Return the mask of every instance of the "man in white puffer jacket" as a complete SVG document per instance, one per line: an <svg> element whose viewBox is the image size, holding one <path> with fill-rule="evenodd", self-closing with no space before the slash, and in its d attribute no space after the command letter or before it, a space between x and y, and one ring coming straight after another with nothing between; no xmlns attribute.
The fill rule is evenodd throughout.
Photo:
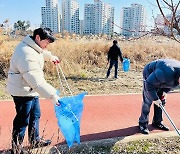
<svg viewBox="0 0 180 154"><path fill-rule="evenodd" d="M45 146L49 145L51 142L51 140L44 140L40 138L39 131L40 108L39 101L39 95L47 99L51 99L54 105L60 105L58 101L60 98L56 93L56 89L52 86L46 82L43 71L44 61L50 60L55 63L59 63L58 57L54 56L50 52L44 49L50 44L55 41L52 31L48 28L39 28L34 31L33 36L26 36L17 46L11 58L10 65L10 69L8 74L7 85L7 89L10 94L13 98L15 105L16 111L16 115L13 122L12 143L12 150L14 153L22 147L22 143L25 135L26 128L28 125L28 136L30 144L34 147Z"/></svg>

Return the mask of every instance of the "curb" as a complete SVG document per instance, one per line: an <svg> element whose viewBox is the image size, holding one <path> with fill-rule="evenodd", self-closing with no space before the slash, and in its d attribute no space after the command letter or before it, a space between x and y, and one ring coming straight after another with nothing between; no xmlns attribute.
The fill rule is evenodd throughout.
<svg viewBox="0 0 180 154"><path fill-rule="evenodd" d="M166 132L166 131L164 132L153 133L146 135L142 134L138 135L127 136L123 137L111 138L99 140L89 141L83 142L79 145L75 143L71 149L70 150L71 151L72 151L78 148L79 149L86 147L88 147L90 148L94 146L112 146L117 145L123 143L145 139L149 139L160 138L175 137L179 135L174 131L170 131ZM38 151L40 151L44 153L45 154L54 154L52 153L60 154L69 151L69 150L68 146L65 144L61 145L61 144L53 146L52 146L41 148L41 150L35 149L34 148L33 153L36 152L38 154Z"/></svg>

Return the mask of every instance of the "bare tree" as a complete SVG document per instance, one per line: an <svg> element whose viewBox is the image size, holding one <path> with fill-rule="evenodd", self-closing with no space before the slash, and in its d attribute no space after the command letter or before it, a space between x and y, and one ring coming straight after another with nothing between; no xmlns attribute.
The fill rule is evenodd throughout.
<svg viewBox="0 0 180 154"><path fill-rule="evenodd" d="M176 35L180 35L180 10L178 10L180 2L180 0L176 3L175 4L173 0L166 1L168 0L156 0L157 4L162 16L163 16L164 20L164 24L169 27L170 31L170 36L174 38L174 39L180 43L180 40L176 38ZM169 9L170 11L170 16L167 17L164 12L163 8Z"/></svg>

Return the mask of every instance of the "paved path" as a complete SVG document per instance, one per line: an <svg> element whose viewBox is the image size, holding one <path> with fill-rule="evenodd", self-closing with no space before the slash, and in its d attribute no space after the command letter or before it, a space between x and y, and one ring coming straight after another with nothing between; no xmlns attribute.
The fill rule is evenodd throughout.
<svg viewBox="0 0 180 154"><path fill-rule="evenodd" d="M142 98L141 94L128 94L126 95L112 95L90 96L85 96L84 101L84 110L82 115L81 128L81 142L86 141L103 139L117 137L138 135L140 133L138 129L138 119L140 114ZM52 137L53 145L57 144L62 143L64 139L60 131L58 131L57 119L56 119L54 111L53 106L49 100L41 100L41 110L42 114L40 122L40 126L41 134L44 138L48 139ZM11 138L12 122L15 115L14 103L11 101L0 101L0 150L10 148L11 144ZM178 128L180 128L180 93L173 93L168 94L166 110L169 114ZM164 123L168 125L172 131L174 129L170 123L164 115ZM155 129L150 125L149 125L150 133L159 132L161 131ZM27 133L23 144L27 146ZM150 121L151 123L153 112L153 107L150 114Z"/></svg>

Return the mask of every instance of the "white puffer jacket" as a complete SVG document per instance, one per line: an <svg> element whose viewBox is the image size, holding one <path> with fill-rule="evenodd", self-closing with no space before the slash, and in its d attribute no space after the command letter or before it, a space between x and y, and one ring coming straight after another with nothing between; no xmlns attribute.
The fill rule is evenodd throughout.
<svg viewBox="0 0 180 154"><path fill-rule="evenodd" d="M53 95L57 94L56 93L56 89L46 82L43 71L44 61L45 60L50 60L52 56L51 52L44 50L41 49L29 36L26 36L20 43L16 48L12 56L10 63L10 69L8 74L7 85L7 89L11 96L38 96L39 94L43 97L47 99L51 99Z"/></svg>

